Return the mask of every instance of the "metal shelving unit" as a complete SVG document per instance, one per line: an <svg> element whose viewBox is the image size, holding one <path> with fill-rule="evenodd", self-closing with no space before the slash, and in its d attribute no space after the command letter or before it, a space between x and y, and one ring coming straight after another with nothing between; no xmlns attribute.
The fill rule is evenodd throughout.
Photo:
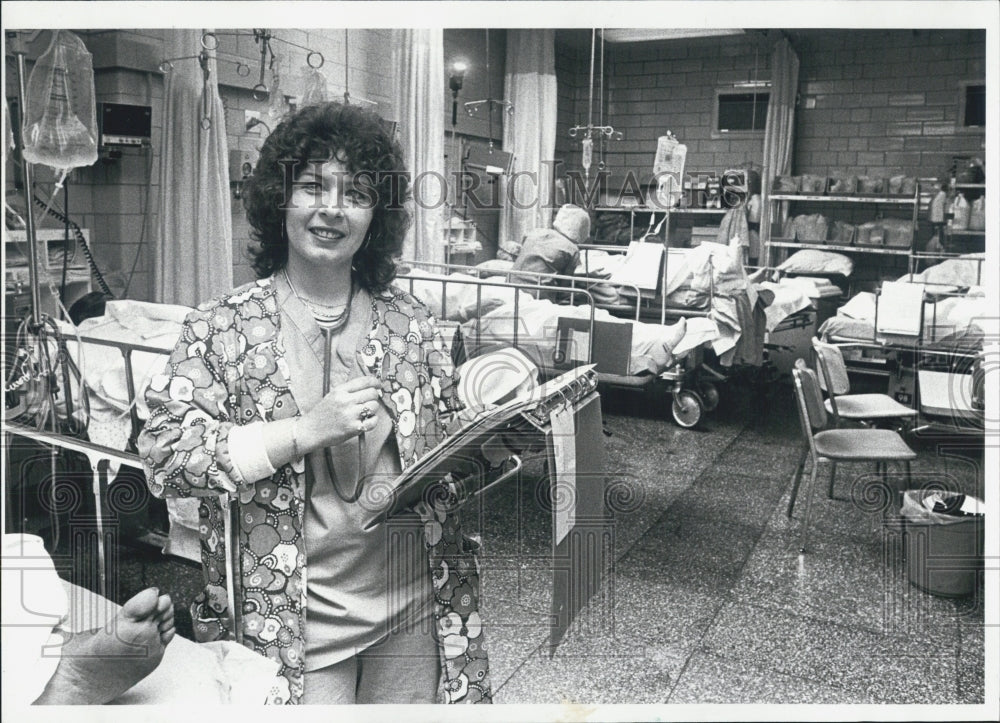
<svg viewBox="0 0 1000 723"><path fill-rule="evenodd" d="M881 256L905 256L908 260L908 268L912 271L920 200L919 185L912 196L893 196L797 194L771 194L766 201L769 205L771 224L766 228L761 228L762 245L764 258L763 266L770 266L781 261L772 253L772 249L797 249L808 248L845 253ZM783 202L849 206L874 206L877 214L878 206L903 209L910 208L913 227L913 237L908 247L896 247L854 244L849 245L835 244L813 241L800 241L772 235L774 219L779 218L776 205Z"/></svg>
<svg viewBox="0 0 1000 723"><path fill-rule="evenodd" d="M720 219L730 208L717 209L701 208L678 208L664 209L646 206L596 206L593 211L603 213L629 213L630 223L629 222L630 238L636 239L636 216L654 214L661 215L666 213L667 217L663 223L660 235L665 246L669 246L671 223L673 216L714 217ZM653 224L655 229L659 222Z"/></svg>

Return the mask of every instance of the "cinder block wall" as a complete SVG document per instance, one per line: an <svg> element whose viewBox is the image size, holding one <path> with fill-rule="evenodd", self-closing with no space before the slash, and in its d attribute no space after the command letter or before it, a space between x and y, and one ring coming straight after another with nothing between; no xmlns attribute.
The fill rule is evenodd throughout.
<svg viewBox="0 0 1000 723"><path fill-rule="evenodd" d="M794 158L794 173L891 175L899 173L921 177L935 177L946 174L955 155L981 155L985 140L984 131L966 131L958 127L960 81L985 82L985 32L965 30L934 31L866 30L805 34L800 51L800 105L797 113Z"/></svg>
<svg viewBox="0 0 1000 723"><path fill-rule="evenodd" d="M924 178L946 176L955 156L981 156L985 141L984 131L959 128L959 98L962 81L985 82L985 32L980 30L794 30L791 35L800 59L799 98L796 117L792 173L876 175L885 177L899 173ZM610 189L617 189L629 171L642 181L650 178L658 136L670 129L688 148L686 171L689 175L720 171L749 162L762 166L763 134L750 138L725 137L711 130L716 90L746 79L770 80L771 51L780 31L751 31L741 36L688 39L663 43L605 44L604 123L624 133L624 140L606 143ZM580 144L567 138L570 126L588 122L590 43L564 34L557 58L557 74L560 87L557 153L567 169L580 168ZM857 270L858 281L905 271L905 258L866 258ZM874 218L874 209L865 207L837 216L854 223ZM598 124L601 94L595 86L594 122Z"/></svg>
<svg viewBox="0 0 1000 723"><path fill-rule="evenodd" d="M793 33L800 60L800 101L796 117L793 172L827 175L835 173L935 176L946 172L954 155L973 155L983 149L984 132L957 129L959 81L985 81L985 32L970 30L926 31L894 30L806 30ZM661 43L605 44L605 123L624 133L624 140L608 142L605 160L615 175L631 171L644 178L650 175L658 137L669 129L688 147L687 172L717 172L748 161L762 163L763 135L753 139L714 137L711 127L716 88L751 79L770 80L771 48L778 32L752 31L742 36L688 39ZM567 140L570 126L587 123L590 47L584 48L561 45L557 58L560 98L557 152L563 155L567 168L579 167L579 143ZM595 88L594 122L598 121L598 94Z"/></svg>
<svg viewBox="0 0 1000 723"><path fill-rule="evenodd" d="M800 101L796 117L793 172L823 175L852 174L886 177L901 174L927 179L947 177L955 156L982 156L985 140L983 130L962 129L958 114L962 81L985 82L985 33L981 31L866 30L825 33L814 31L803 34L800 41ZM852 278L856 286L872 285L882 278L900 275L908 270L905 256L865 256L858 258ZM874 218L875 208L865 206L838 210L837 217L857 224ZM921 222L933 187L929 180L922 187ZM930 224L921 223L917 238L918 247L931 236ZM829 209L798 206L798 212L824 212ZM886 210L887 215L908 216L909 209Z"/></svg>
<svg viewBox="0 0 1000 723"><path fill-rule="evenodd" d="M715 94L718 87L731 87L734 82L770 78L770 55L766 38L756 33L751 35L692 39L668 42L605 43L603 122L624 134L621 141L606 141L604 161L612 174L610 181L613 186L630 171L644 184L650 183L658 137L670 131L688 147L686 171L690 173L717 171L749 162L761 164L763 133L751 138L713 137L711 126ZM589 116L590 75L590 43L584 48L576 48L573 57L563 48L564 55L575 59L575 67L556 64L560 88L565 81L576 90L572 105L563 112L561 93L558 138L566 138L570 125L585 125ZM600 65L595 64L593 123L598 124L601 118ZM580 168L579 142L573 142L566 160L566 168Z"/></svg>
<svg viewBox="0 0 1000 723"><path fill-rule="evenodd" d="M569 129L577 125L586 124L585 116L587 103L589 63L589 48L559 42L558 35L555 50L555 64L557 80L557 131L555 145L555 155L563 164L555 173L564 173L568 170L580 170L580 140L569 138Z"/></svg>

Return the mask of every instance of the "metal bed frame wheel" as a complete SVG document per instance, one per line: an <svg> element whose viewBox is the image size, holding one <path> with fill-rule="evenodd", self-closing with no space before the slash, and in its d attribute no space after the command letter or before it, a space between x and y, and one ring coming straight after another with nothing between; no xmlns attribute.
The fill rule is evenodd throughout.
<svg viewBox="0 0 1000 723"><path fill-rule="evenodd" d="M705 409L702 399L694 390L684 389L673 393L673 400L671 406L671 411L673 418L678 425L685 428L693 428L698 424Z"/></svg>
<svg viewBox="0 0 1000 723"><path fill-rule="evenodd" d="M700 390L700 396L702 400L704 411L710 412L718 407L720 400L720 394L717 387L713 382L703 381L699 384Z"/></svg>

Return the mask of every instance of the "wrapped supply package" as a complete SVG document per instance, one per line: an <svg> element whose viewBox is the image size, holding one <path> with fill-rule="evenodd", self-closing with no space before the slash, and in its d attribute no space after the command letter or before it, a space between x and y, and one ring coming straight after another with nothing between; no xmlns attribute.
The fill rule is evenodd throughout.
<svg viewBox="0 0 1000 723"><path fill-rule="evenodd" d="M899 175L888 178L888 194L893 195L913 196L916 191L916 178L909 176Z"/></svg>
<svg viewBox="0 0 1000 723"><path fill-rule="evenodd" d="M881 221L876 220L863 223L857 226L855 239L858 245L883 245L884 241L884 230Z"/></svg>
<svg viewBox="0 0 1000 723"><path fill-rule="evenodd" d="M881 221L884 233L884 244L887 246L901 248L909 247L912 243L914 232L913 223L909 220L893 218L886 218Z"/></svg>
<svg viewBox="0 0 1000 723"><path fill-rule="evenodd" d="M806 174L801 177L801 182L800 189L803 194L814 195L820 195L824 193L827 181L826 177L810 174Z"/></svg>
<svg viewBox="0 0 1000 723"><path fill-rule="evenodd" d="M857 192L861 194L872 195L881 194L885 192L885 179L866 176L858 176L858 183Z"/></svg>
<svg viewBox="0 0 1000 723"><path fill-rule="evenodd" d="M828 220L823 214L809 214L792 217L786 222L783 234L786 238L802 241L821 243L826 241L828 237Z"/></svg>
<svg viewBox="0 0 1000 723"><path fill-rule="evenodd" d="M849 245L853 243L856 229L856 227L852 224L836 220L832 224L830 230L830 238L831 242L837 245Z"/></svg>
<svg viewBox="0 0 1000 723"><path fill-rule="evenodd" d="M47 165L55 169L66 170L93 164L98 157L96 109L92 57L79 37L67 30L57 30L48 48L36 62L28 81L23 126L24 158L31 163Z"/></svg>
<svg viewBox="0 0 1000 723"><path fill-rule="evenodd" d="M835 176L829 178L828 193L831 195L850 195L856 193L857 189L857 176L851 175L846 176Z"/></svg>
<svg viewBox="0 0 1000 723"><path fill-rule="evenodd" d="M784 194L793 193L798 193L800 188L801 180L800 176L776 176L773 184L772 193Z"/></svg>

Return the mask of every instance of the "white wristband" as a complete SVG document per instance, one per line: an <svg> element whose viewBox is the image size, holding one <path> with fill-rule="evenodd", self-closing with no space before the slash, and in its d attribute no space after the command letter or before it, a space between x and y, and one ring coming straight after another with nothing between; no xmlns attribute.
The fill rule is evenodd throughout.
<svg viewBox="0 0 1000 723"><path fill-rule="evenodd" d="M229 452L232 463L246 484L270 477L275 473L276 469L268 457L264 440L264 429L267 423L259 421L242 426L236 426L231 429L229 436Z"/></svg>

